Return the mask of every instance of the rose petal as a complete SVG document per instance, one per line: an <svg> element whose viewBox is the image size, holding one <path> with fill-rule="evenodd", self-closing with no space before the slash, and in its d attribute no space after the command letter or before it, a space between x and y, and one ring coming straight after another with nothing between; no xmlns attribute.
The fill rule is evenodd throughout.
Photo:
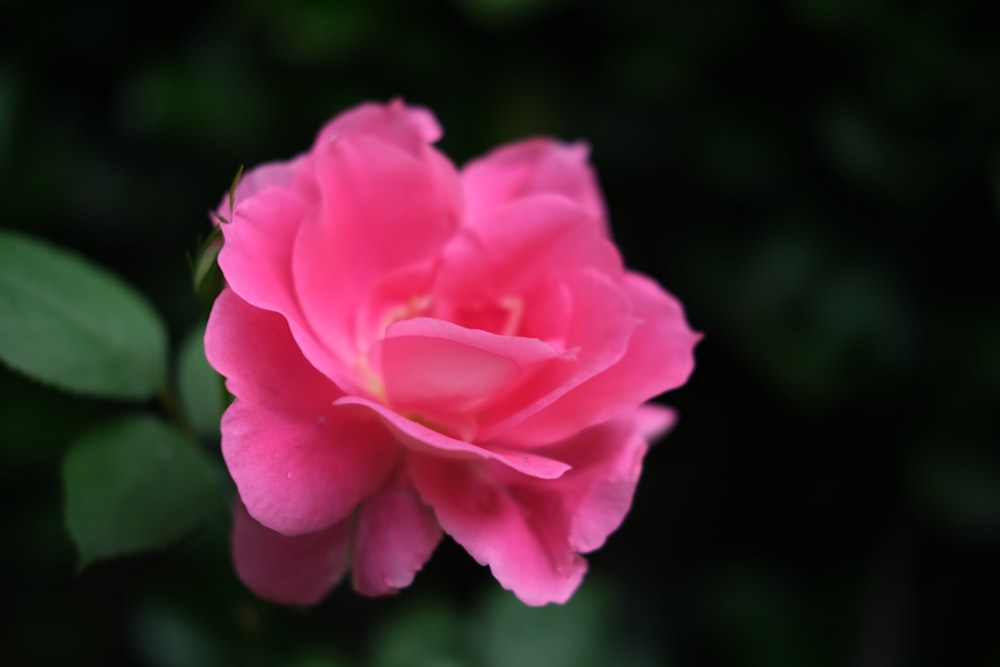
<svg viewBox="0 0 1000 667"><path fill-rule="evenodd" d="M234 502L232 544L236 572L243 583L261 597L281 604L298 605L312 605L324 597L344 576L350 563L350 532L348 522L338 523L322 531L290 537L282 535L260 524L249 515L239 499Z"/></svg>
<svg viewBox="0 0 1000 667"><path fill-rule="evenodd" d="M349 396L338 400L335 405L355 405L364 407L381 417L387 427L391 429L399 442L411 450L450 460L475 461L495 461L529 476L541 479L554 479L566 472L570 467L559 461L532 453L491 446L481 446L453 438L405 417L378 403L362 398Z"/></svg>
<svg viewBox="0 0 1000 667"><path fill-rule="evenodd" d="M632 313L641 320L628 343L626 352L617 363L569 392L542 412L518 425L516 437L523 442L550 442L566 435L566 423L581 428L607 420L661 393L676 388L686 382L694 366L693 349L702 336L688 328L681 305L650 278L631 272L626 278L624 286L632 305Z"/></svg>
<svg viewBox="0 0 1000 667"><path fill-rule="evenodd" d="M630 306L618 286L606 276L594 270L583 270L565 276L565 284L572 299L571 318L567 327L566 344L576 351L575 363L561 367L549 365L546 373L538 373L530 386L512 396L510 402L492 405L480 415L479 437L485 441L498 439L506 443L529 446L548 443L564 438L590 424L589 416L550 411L552 405L567 393L619 361L626 352L630 337L639 322L630 312ZM534 427L521 428L526 419L550 429L548 438L534 438Z"/></svg>
<svg viewBox="0 0 1000 667"><path fill-rule="evenodd" d="M356 410L333 407L333 402L342 395L336 386L312 368L300 354L281 315L251 307L229 290L224 290L213 308L206 332L206 353L213 366L227 377L227 386L237 398L222 418L222 452L249 512L266 526L285 534L298 534L320 530L344 518L360 501L383 482L398 454L398 447L379 422Z"/></svg>
<svg viewBox="0 0 1000 667"><path fill-rule="evenodd" d="M309 212L311 204L291 190L274 187L268 187L237 204L230 223L221 226L225 241L217 259L229 286L245 300L255 306L281 313L294 318L299 312L297 300L292 289L292 277L290 261L293 244L303 219Z"/></svg>
<svg viewBox="0 0 1000 667"><path fill-rule="evenodd" d="M578 356L577 365L535 375L530 387L511 394L511 401L491 404L477 416L479 427L477 438L487 441L506 436L505 430L544 408L571 389L617 362L625 352L631 332L639 321L630 314L631 307L619 283L624 276L619 257L612 244L581 221L587 213L565 198L548 195L528 197L488 213L489 222L464 231L445 249L434 295L434 316L460 323L469 304L523 299L556 273L568 299L570 323L561 331L564 347ZM573 419L560 418L559 439L580 428ZM528 321L533 325L553 331L536 313L530 313ZM517 444L539 444L537 440L517 438Z"/></svg>
<svg viewBox="0 0 1000 667"><path fill-rule="evenodd" d="M399 449L377 420L366 419L355 410L328 408L311 412L290 410L259 403L237 400L227 410L222 419L222 452L240 495L252 516L265 525L283 534L294 535L320 530L344 519L360 502L381 485L396 460Z"/></svg>
<svg viewBox="0 0 1000 667"><path fill-rule="evenodd" d="M488 211L523 197L538 194L557 194L569 198L589 214L589 220L606 234L605 210L594 173L588 162L588 146L581 142L566 144L549 139L537 138L502 146L483 157L466 164L461 173L462 185L466 198L466 218L475 220Z"/></svg>
<svg viewBox="0 0 1000 667"><path fill-rule="evenodd" d="M601 547L609 535L619 527L630 508L635 488L641 473L642 460L648 448L648 444L637 423L629 419L619 419L587 429L543 451L550 455L565 457L573 466L571 471L551 485L532 484L541 493L559 496L571 519L568 539L573 548L582 553L588 553Z"/></svg>
<svg viewBox="0 0 1000 667"><path fill-rule="evenodd" d="M268 187L237 205L230 223L221 225L225 241L217 259L229 287L244 300L256 307L280 313L286 318L303 354L329 377L346 389L355 389L353 369L340 358L334 355L324 342L318 338L301 312L299 299L294 291L291 263L292 249L303 218L310 214L310 207L302 197L290 190Z"/></svg>
<svg viewBox="0 0 1000 667"><path fill-rule="evenodd" d="M314 368L305 358L290 333L288 325L281 315L249 305L227 286L220 294L213 306L206 329L205 348L207 359L214 368L225 377L228 390L239 399L276 406L283 406L301 410L326 408L343 394L336 385Z"/></svg>
<svg viewBox="0 0 1000 667"><path fill-rule="evenodd" d="M424 265L406 267L390 273L378 281L364 298L355 318L355 337L358 343L359 355L364 358L368 358L368 352L372 344L385 336L389 326L400 319L420 316L424 314L429 303L433 278L433 266Z"/></svg>
<svg viewBox="0 0 1000 667"><path fill-rule="evenodd" d="M315 156L323 197L315 216L301 224L295 243L293 264L294 288L311 328L345 361L355 360L359 352L355 321L373 287L388 274L408 266L433 261L458 225L459 194L455 172L446 159L428 146L420 159L373 136L363 135L336 139Z"/></svg>
<svg viewBox="0 0 1000 667"><path fill-rule="evenodd" d="M667 391L685 384L693 371L694 363L693 349L702 338L702 334L692 331L687 322L683 308L678 300L662 288L656 281L642 274L630 272L625 277L624 286L633 306L633 313L643 321L630 342L628 354L598 380L603 384L602 390L606 392L632 387L636 395Z"/></svg>
<svg viewBox="0 0 1000 667"><path fill-rule="evenodd" d="M503 400L505 396L518 393L549 366L564 367L568 361L568 355L559 355L548 345L536 339L498 335L484 331L467 329L450 322L429 318L415 318L397 322L388 328L386 337L373 346L370 356L372 367L383 382L388 403L398 412L418 414L423 419L455 432L487 404ZM472 439L475 433L465 433L463 439Z"/></svg>
<svg viewBox="0 0 1000 667"><path fill-rule="evenodd" d="M437 313L441 318L452 319L446 310L449 306L454 310L483 299L499 300L506 297L517 296L548 272L564 273L591 267L615 279L623 273L620 257L612 243L595 231L592 215L565 197L550 195L532 195L486 212L475 226L464 228L444 250L435 295L444 311Z"/></svg>
<svg viewBox="0 0 1000 667"><path fill-rule="evenodd" d="M522 294L520 301L515 303L519 308L520 323L516 333L521 336L538 338L561 350L566 350L573 313L573 296L565 281L553 271L547 271L540 276L537 282L527 288Z"/></svg>
<svg viewBox="0 0 1000 667"><path fill-rule="evenodd" d="M385 595L407 586L430 557L441 537L442 532L433 514L404 477L378 491L365 502L359 511L356 525L353 582L356 591L366 595Z"/></svg>
<svg viewBox="0 0 1000 667"><path fill-rule="evenodd" d="M312 171L309 155L301 155L287 161L276 161L259 165L243 173L234 192L234 203L239 204L266 188L273 187L292 191L309 201L319 194ZM227 193L220 204L220 211L224 216L228 216L229 198Z"/></svg>
<svg viewBox="0 0 1000 667"><path fill-rule="evenodd" d="M442 130L433 114L425 108L406 105L398 98L385 105L370 103L360 105L340 114L323 127L317 136L316 149L338 138L357 135L372 135L403 148L415 155L419 153L423 144L429 144L438 141L442 135Z"/></svg>
<svg viewBox="0 0 1000 667"><path fill-rule="evenodd" d="M289 190L300 196L306 201L314 200L319 194L310 165L310 158L306 153L286 161L275 161L261 164L242 173L237 183L231 201L229 192L225 193L215 211L217 216L211 216L212 224L219 224L219 218L226 221L231 221L235 206L239 205L259 192L270 187Z"/></svg>
<svg viewBox="0 0 1000 667"><path fill-rule="evenodd" d="M676 411L671 408L651 403L647 403L639 406L623 414L621 418L632 422L646 442L653 442L661 438L674 428L678 418Z"/></svg>
<svg viewBox="0 0 1000 667"><path fill-rule="evenodd" d="M494 576L504 588L511 590L526 604L535 606L555 602L564 603L577 588L586 570L586 562L571 549L566 538L567 522L558 506L551 511L535 512L533 501L525 505L511 489L501 486L486 470L468 464L429 457L413 457L411 475L421 496L433 509L442 528L480 564L490 566Z"/></svg>
<svg viewBox="0 0 1000 667"><path fill-rule="evenodd" d="M386 271L434 257L458 227L460 202L457 174L446 158L431 147L426 147L417 155L412 155L375 137L364 135L343 138L332 142L316 155L317 172L322 196L322 209L315 224L306 227L317 232L317 239L334 238L350 242L348 249L319 244L315 248L350 261L353 268L358 268L361 259L366 260L359 275L371 274L382 276ZM363 253L360 258L346 253Z"/></svg>
<svg viewBox="0 0 1000 667"><path fill-rule="evenodd" d="M632 425L623 421L592 428L552 448L552 452L573 460L573 468L559 479L543 481L532 479L500 466L476 466L422 456L412 458L411 475L420 496L432 506L441 526L481 564L488 565L499 582L529 606L565 602L579 585L587 565L578 553L597 549L620 524L630 505L646 444Z"/></svg>

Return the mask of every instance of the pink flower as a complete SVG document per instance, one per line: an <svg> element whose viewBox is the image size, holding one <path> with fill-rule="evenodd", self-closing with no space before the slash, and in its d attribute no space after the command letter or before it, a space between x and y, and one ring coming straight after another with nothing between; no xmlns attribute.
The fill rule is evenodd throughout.
<svg viewBox="0 0 1000 667"><path fill-rule="evenodd" d="M282 603L315 604L351 569L356 590L376 596L408 586L446 532L528 605L566 601L580 583L587 564L579 554L598 549L627 514L648 442L671 426L672 412L642 402L687 381L698 336L688 328L680 304L649 277L625 270L609 235L602 201L584 146L537 138L502 147L458 171L432 144L442 133L431 112L395 101L387 105L366 104L339 115L323 128L311 150L289 161L265 164L246 174L238 188L219 261L228 285L213 306L205 341L208 358L236 399L222 418L222 451L238 490L233 539L236 572L259 595Z"/></svg>

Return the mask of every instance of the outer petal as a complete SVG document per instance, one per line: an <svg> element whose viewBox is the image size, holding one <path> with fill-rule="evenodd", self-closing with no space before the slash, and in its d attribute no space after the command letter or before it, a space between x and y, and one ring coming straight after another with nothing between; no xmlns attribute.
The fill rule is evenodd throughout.
<svg viewBox="0 0 1000 667"><path fill-rule="evenodd" d="M588 162L588 147L583 143L565 144L549 139L540 138L527 140L498 148L484 157L469 163L462 171L462 184L466 199L466 217L474 221L490 210L526 196L538 194L557 194L567 197L588 212L592 224L606 234L604 205L594 173Z"/></svg>
<svg viewBox="0 0 1000 667"><path fill-rule="evenodd" d="M206 355L211 365L227 379L227 388L238 399L297 409L320 409L328 406L343 394L338 387L306 361L290 335L288 325L280 315L254 307L241 298L231 288L225 287L213 306L206 329L205 344Z"/></svg>
<svg viewBox="0 0 1000 667"><path fill-rule="evenodd" d="M229 286L244 300L254 306L282 314L287 320L299 347L315 366L322 369L326 375L346 389L354 388L353 369L340 358L332 354L328 346L312 330L302 312L295 290L291 264L294 242L304 219L311 215L312 204L293 190L274 187L267 187L237 205L230 223L221 225L225 241L217 259Z"/></svg>
<svg viewBox="0 0 1000 667"><path fill-rule="evenodd" d="M251 515L265 525L284 534L300 534L323 529L347 516L363 498L380 486L396 460L399 449L380 423L355 409L334 407L332 403L342 395L338 388L313 369L300 354L282 317L250 306L226 289L214 305L206 333L206 351L211 364L227 377L227 384L237 398L222 419L222 448L229 470Z"/></svg>
<svg viewBox="0 0 1000 667"><path fill-rule="evenodd" d="M307 200L313 200L318 192L309 159L307 155L300 155L290 160L265 163L257 166L242 175L234 193L234 202L240 203L269 187L275 187L293 191ZM229 203L227 193L220 205L220 210L227 211Z"/></svg>
<svg viewBox="0 0 1000 667"><path fill-rule="evenodd" d="M295 238L304 218L309 214L312 204L297 193L285 188L269 187L238 203L231 222L221 226L225 241L217 259L229 286L245 300L255 306L281 313L290 319L300 319L298 304L293 289L293 280L290 259Z"/></svg>
<svg viewBox="0 0 1000 667"><path fill-rule="evenodd" d="M275 161L261 164L243 173L236 186L233 196L233 205L238 206L256 194L270 187L288 190L307 201L314 201L319 194L312 171L311 162L308 155L304 154L286 161ZM230 220L232 213L228 191L222 198L215 212L225 220ZM217 218L212 217L213 224L218 224Z"/></svg>
<svg viewBox="0 0 1000 667"><path fill-rule="evenodd" d="M458 227L460 211L460 196L456 173L445 157L428 145L415 155L375 137L364 135L343 138L332 142L315 154L317 175L322 197L322 209L314 225L307 226L321 238L327 233L350 244L346 249L322 244L315 247L349 262L354 274L360 277L369 274L381 277L389 270L425 260L436 255ZM363 253L361 258L347 253Z"/></svg>
<svg viewBox="0 0 1000 667"><path fill-rule="evenodd" d="M338 523L322 531L291 537L282 535L260 524L249 515L239 499L234 502L232 545L236 571L241 581L259 596L281 604L310 605L319 601L342 579L350 563L350 522Z"/></svg>
<svg viewBox="0 0 1000 667"><path fill-rule="evenodd" d="M441 537L442 531L431 511L421 500L406 478L402 477L367 499L358 513L355 536L353 582L355 589L364 595L382 595L395 592L411 583L415 575L429 558Z"/></svg>
<svg viewBox="0 0 1000 667"><path fill-rule="evenodd" d="M320 147L338 138L359 135L369 135L378 137L390 143L401 146L413 154L417 154L423 144L429 144L438 141L442 134L441 128L433 114L425 108L405 105L398 97L387 104L368 103L360 105L338 115L321 130L317 138L316 146Z"/></svg>
<svg viewBox="0 0 1000 667"><path fill-rule="evenodd" d="M352 319L373 277L415 260L436 257L438 248L457 226L461 198L455 169L445 157L427 145L440 137L440 126L426 109L405 106L397 99L388 105L362 105L335 118L320 134L312 151L288 162L267 163L248 172L237 187L232 223L223 226L226 242L218 259L229 284L251 304L284 314L306 358L347 391L362 391L354 364L357 356ZM307 269L298 271L292 268L300 254ZM225 196L219 212L230 217Z"/></svg>
<svg viewBox="0 0 1000 667"><path fill-rule="evenodd" d="M672 430L677 421L677 412L671 408L651 403L647 403L639 406L625 414L622 418L632 421L644 439L651 443L664 436Z"/></svg>
<svg viewBox="0 0 1000 667"><path fill-rule="evenodd" d="M642 424L629 419L621 419L590 428L546 450L550 454L566 457L573 465L572 471L549 487L534 486L541 492L559 497L571 518L569 540L573 548L583 554L601 548L608 536L619 527L630 507L635 488L641 472L642 460L648 448L648 444L639 428Z"/></svg>
<svg viewBox="0 0 1000 667"><path fill-rule="evenodd" d="M425 457L413 457L410 474L422 498L432 506L442 527L481 564L489 565L496 579L528 605L565 602L579 585L587 565L578 553L597 549L620 524L628 510L647 445L630 422L618 421L590 429L552 448L552 453L567 457L575 466L558 480L539 481L497 466L477 466Z"/></svg>
<svg viewBox="0 0 1000 667"><path fill-rule="evenodd" d="M440 524L480 564L489 565L494 575L504 588L511 590L526 604L537 606L553 602L564 603L577 588L586 570L586 562L573 551L567 541L567 519L557 507L554 512L535 512L533 500L525 503L514 490L498 483L489 470L478 466L427 457L414 457L410 468L414 483L424 501L432 506Z"/></svg>
<svg viewBox="0 0 1000 667"><path fill-rule="evenodd" d="M520 424L514 437L525 442L546 442L566 436L565 424L575 424L579 429L607 420L663 392L679 387L687 380L694 367L693 349L702 336L692 331L687 324L681 304L652 280L639 274L629 273L625 278L624 287L632 306L632 314L642 321L632 335L623 357L610 367L566 394L546 409Z"/></svg>

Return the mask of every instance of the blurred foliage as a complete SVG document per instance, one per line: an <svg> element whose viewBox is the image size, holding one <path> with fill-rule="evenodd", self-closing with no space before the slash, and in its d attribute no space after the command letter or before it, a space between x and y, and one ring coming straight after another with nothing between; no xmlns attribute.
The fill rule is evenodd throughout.
<svg viewBox="0 0 1000 667"><path fill-rule="evenodd" d="M125 277L163 313L174 345L204 318L184 257L210 230L208 211L218 206L237 167L296 154L329 116L362 100L401 96L434 109L447 131L441 147L458 162L529 133L588 139L609 204L615 235L630 266L656 276L684 301L693 325L705 333L691 385L666 398L681 410L679 429L651 452L631 516L591 563L591 579L567 608L523 610L459 549L446 541L411 589L390 600L366 600L343 589L311 612L280 609L253 599L233 578L223 519L165 553L100 563L80 574L62 521L58 461L77 437L121 409L40 386L0 368L0 494L8 515L9 620L0 652L5 664L386 666L393 665L995 665L1000 658L1000 538L998 428L1000 409L1000 224L1000 10L996 3L880 0L712 0L708 3L578 0L456 0L452 2L263 0L147 5L110 0L82 3L8 1L0 5L0 225L73 249Z"/></svg>
<svg viewBox="0 0 1000 667"><path fill-rule="evenodd" d="M218 433L220 419L225 407L225 395L222 379L207 362L204 346L205 323L197 323L183 339L178 355L177 374L178 392L184 421L195 433L208 440Z"/></svg>
<svg viewBox="0 0 1000 667"><path fill-rule="evenodd" d="M164 385L166 371L166 338L164 327L154 310L138 295L115 277L71 254L20 235L0 232L0 335L0 360L31 378L64 390L88 395L139 401L150 399Z"/></svg>
<svg viewBox="0 0 1000 667"><path fill-rule="evenodd" d="M190 533L221 507L217 469L209 458L176 428L149 416L141 416L118 420L89 431L71 445L62 465L66 504L66 526L79 551L81 568L99 559L131 554L170 545Z"/></svg>

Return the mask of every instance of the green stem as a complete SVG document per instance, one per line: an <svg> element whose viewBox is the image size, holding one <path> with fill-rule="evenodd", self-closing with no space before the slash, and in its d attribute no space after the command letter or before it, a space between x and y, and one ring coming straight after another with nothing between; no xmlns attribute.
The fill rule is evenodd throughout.
<svg viewBox="0 0 1000 667"><path fill-rule="evenodd" d="M182 411L178 400L172 389L168 386L164 386L161 390L158 396L160 404L169 419L187 435L193 436L193 430L185 418Z"/></svg>

